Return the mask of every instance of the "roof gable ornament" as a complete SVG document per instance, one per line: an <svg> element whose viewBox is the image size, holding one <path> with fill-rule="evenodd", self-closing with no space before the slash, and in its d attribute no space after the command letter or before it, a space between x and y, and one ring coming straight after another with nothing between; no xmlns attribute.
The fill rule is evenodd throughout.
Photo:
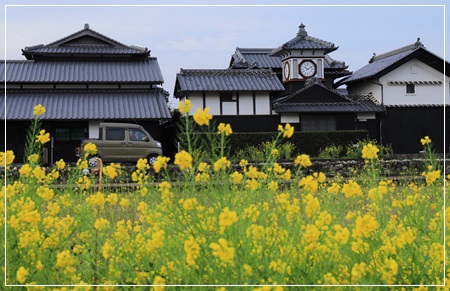
<svg viewBox="0 0 450 291"><path fill-rule="evenodd" d="M305 26L302 22L301 25L299 27L299 32L298 30L297 36L302 37L300 38L305 39L308 35L305 29Z"/></svg>

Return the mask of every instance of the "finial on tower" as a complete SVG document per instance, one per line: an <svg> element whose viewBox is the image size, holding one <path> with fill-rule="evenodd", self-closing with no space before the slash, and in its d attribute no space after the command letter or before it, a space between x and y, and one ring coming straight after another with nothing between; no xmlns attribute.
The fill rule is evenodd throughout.
<svg viewBox="0 0 450 291"><path fill-rule="evenodd" d="M87 22L84 26L84 29L89 29L89 25Z"/></svg>
<svg viewBox="0 0 450 291"><path fill-rule="evenodd" d="M305 29L305 26L302 22L300 26L299 25L299 30L297 34L297 36L301 36L299 37L304 38L308 35Z"/></svg>

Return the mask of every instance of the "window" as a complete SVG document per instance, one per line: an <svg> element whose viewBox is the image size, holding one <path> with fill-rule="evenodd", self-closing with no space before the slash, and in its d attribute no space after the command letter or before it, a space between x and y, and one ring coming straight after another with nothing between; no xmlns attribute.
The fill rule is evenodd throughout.
<svg viewBox="0 0 450 291"><path fill-rule="evenodd" d="M125 129L123 128L106 128L106 140L124 140L125 138Z"/></svg>
<svg viewBox="0 0 450 291"><path fill-rule="evenodd" d="M415 92L415 84L406 84L406 93L409 94L414 94Z"/></svg>
<svg viewBox="0 0 450 291"><path fill-rule="evenodd" d="M309 114L305 114L307 115L301 115L301 131L335 131L336 129L336 120L334 116L332 115L319 114L315 115Z"/></svg>
<svg viewBox="0 0 450 291"><path fill-rule="evenodd" d="M129 129L129 137L131 141L145 141L145 137L147 137L147 136L142 130L138 129Z"/></svg>
<svg viewBox="0 0 450 291"><path fill-rule="evenodd" d="M83 128L56 128L55 131L55 141L79 141L85 137L85 129Z"/></svg>

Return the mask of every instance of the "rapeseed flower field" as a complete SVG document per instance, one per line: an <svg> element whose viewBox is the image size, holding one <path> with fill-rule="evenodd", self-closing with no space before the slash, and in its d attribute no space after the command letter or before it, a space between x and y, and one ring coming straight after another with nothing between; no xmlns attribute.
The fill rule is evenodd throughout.
<svg viewBox="0 0 450 291"><path fill-rule="evenodd" d="M284 290L290 285L340 285L343 290L350 285L401 285L397 289L405 288L409 285L443 285L449 273L445 273L444 235L450 224L450 207L444 208L444 187L448 180L444 178L435 157L429 136L421 141L428 159L422 179L400 182L381 178L377 146L370 144L361 149L366 163L363 173L348 179L327 177L322 173L306 174L312 162L305 154L295 157L292 168L287 169L276 161L278 140L292 137L295 128L288 124L280 126L265 164L253 165L244 160L234 166L224 154L223 146L233 131L228 124L220 124L215 130L210 124L211 116L206 109L197 111L193 118L197 125L212 128L210 135L218 140L213 149L203 149L196 157L190 144L176 155L174 163L182 174L172 178L168 171L169 157L159 157L151 168L144 159L139 160L131 177L137 186L110 188L107 183L121 178L120 164L110 164L102 168L104 183L99 185L99 176L82 174L88 166L88 157L96 152L95 144L88 144L74 171L70 172L66 187L57 187L60 176L67 175L67 164L60 159L52 168L43 168L39 162L40 148L48 141L49 135L35 125L30 131L28 163L21 165L17 179L7 181L3 189L5 200L0 201L2 232L6 233L4 260L7 285L22 285L31 290L43 288L35 285L73 285L46 287L50 290L115 290L115 285L132 286L152 285L153 290L162 290L172 285L212 285L210 289L226 290L228 285L246 285L255 290ZM190 101L180 101L180 112L185 113L184 128L188 136L194 125L188 113L191 109ZM0 155L1 163L7 170L14 161L14 153L8 150ZM36 124L45 109L39 104L34 111ZM159 177L158 182L152 182L155 175Z"/></svg>

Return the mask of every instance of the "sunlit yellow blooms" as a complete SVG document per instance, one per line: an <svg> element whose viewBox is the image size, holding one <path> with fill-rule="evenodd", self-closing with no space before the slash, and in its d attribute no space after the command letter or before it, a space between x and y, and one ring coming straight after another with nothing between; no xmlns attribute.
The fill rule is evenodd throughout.
<svg viewBox="0 0 450 291"><path fill-rule="evenodd" d="M421 144L425 146L426 144L430 144L431 142L431 138L430 140L429 136L426 136L420 140Z"/></svg>
<svg viewBox="0 0 450 291"><path fill-rule="evenodd" d="M303 237L304 238L306 242L311 243L318 241L321 233L319 229L314 225L309 224L304 228L304 232Z"/></svg>
<svg viewBox="0 0 450 291"><path fill-rule="evenodd" d="M380 185L379 187L373 188L368 191L368 197L375 200L376 199L382 199L383 195L387 194L388 192L388 188L384 185Z"/></svg>
<svg viewBox="0 0 450 291"><path fill-rule="evenodd" d="M111 256L114 250L114 247L112 242L108 240L108 241L104 242L106 243L102 246L102 254L105 259L109 259Z"/></svg>
<svg viewBox="0 0 450 291"><path fill-rule="evenodd" d="M44 181L46 176L45 171L45 169L38 166L36 166L32 171L34 177L40 182Z"/></svg>
<svg viewBox="0 0 450 291"><path fill-rule="evenodd" d="M246 176L251 179L255 179L258 178L258 171L256 167L252 166L250 166L246 172Z"/></svg>
<svg viewBox="0 0 450 291"><path fill-rule="evenodd" d="M347 243L350 236L350 233L348 229L343 227L340 225L337 224L333 226L334 231L335 229L335 235L334 233L333 239L337 242L344 245Z"/></svg>
<svg viewBox="0 0 450 291"><path fill-rule="evenodd" d="M270 190L276 192L278 188L278 182L276 181L270 181L267 187Z"/></svg>
<svg viewBox="0 0 450 291"><path fill-rule="evenodd" d="M85 145L83 150L84 150L85 157L89 156L90 155L95 155L97 153L97 149L95 144L89 142Z"/></svg>
<svg viewBox="0 0 450 291"><path fill-rule="evenodd" d="M57 256L56 266L59 267L64 267L71 266L75 264L75 260L71 254L72 253L68 250L64 250L64 251L58 253Z"/></svg>
<svg viewBox="0 0 450 291"><path fill-rule="evenodd" d="M243 179L243 175L240 173L236 171L231 174L230 175L230 182L233 184L239 184L241 183Z"/></svg>
<svg viewBox="0 0 450 291"><path fill-rule="evenodd" d="M365 214L363 217L359 216L356 220L356 224L352 234L356 238L364 237L366 238L370 237L373 232L378 228L378 223L376 219L376 218L369 214Z"/></svg>
<svg viewBox="0 0 450 291"><path fill-rule="evenodd" d="M220 123L218 127L218 134L222 134L222 133L226 135L224 136L228 136L232 134L232 132L233 132L231 127L230 124Z"/></svg>
<svg viewBox="0 0 450 291"><path fill-rule="evenodd" d="M366 267L367 269L367 267L366 263L363 262L359 264L355 264L352 268L351 273L351 279L352 283L358 283L361 278L364 277L367 272Z"/></svg>
<svg viewBox="0 0 450 291"><path fill-rule="evenodd" d="M422 176L424 176L426 180L426 183L429 185L433 184L434 182L440 178L441 172L440 170L436 170L434 171L430 171L422 174Z"/></svg>
<svg viewBox="0 0 450 291"><path fill-rule="evenodd" d="M110 223L109 222L109 221L103 218L99 218L95 221L94 228L96 229L100 231L101 231L108 228Z"/></svg>
<svg viewBox="0 0 450 291"><path fill-rule="evenodd" d="M326 178L325 174L321 172L314 172L313 175L314 178L317 179L318 182L321 183L325 182Z"/></svg>
<svg viewBox="0 0 450 291"><path fill-rule="evenodd" d="M308 194L304 199L304 203L306 204L305 208L305 212L308 217L310 217L310 218L320 210L320 203L318 199L311 194Z"/></svg>
<svg viewBox="0 0 450 291"><path fill-rule="evenodd" d="M111 205L114 205L118 203L119 199L117 194L113 193L111 194L109 194L105 200L107 202Z"/></svg>
<svg viewBox="0 0 450 291"><path fill-rule="evenodd" d="M226 157L222 157L214 163L214 171L217 172L226 170L229 166L230 168L231 163Z"/></svg>
<svg viewBox="0 0 450 291"><path fill-rule="evenodd" d="M228 207L225 207L219 216L220 234L223 234L227 227L231 226L232 225L238 221L238 217L236 212L234 211L230 211Z"/></svg>
<svg viewBox="0 0 450 291"><path fill-rule="evenodd" d="M113 179L119 176L120 170L120 164L110 163L112 164L103 167L102 171L104 175L111 179Z"/></svg>
<svg viewBox="0 0 450 291"><path fill-rule="evenodd" d="M37 190L37 194L42 198L47 201L52 199L54 195L54 190L47 187L39 187Z"/></svg>
<svg viewBox="0 0 450 291"><path fill-rule="evenodd" d="M178 105L178 109L180 113L184 114L189 112L192 106L191 101L189 99L185 99L181 101L180 101Z"/></svg>
<svg viewBox="0 0 450 291"><path fill-rule="evenodd" d="M14 152L10 150L7 150L5 154L5 152L0 152L0 167L3 167L5 164L8 165L12 164L15 158Z"/></svg>
<svg viewBox="0 0 450 291"><path fill-rule="evenodd" d="M190 211L194 209L198 204L198 202L196 198L189 198L187 199L181 199L180 202L185 210Z"/></svg>
<svg viewBox="0 0 450 291"><path fill-rule="evenodd" d="M189 239L184 242L184 249L186 253L186 261L189 266L195 265L195 261L196 261L200 254L200 246L193 236L190 236Z"/></svg>
<svg viewBox="0 0 450 291"><path fill-rule="evenodd" d="M357 240L351 243L351 245L352 251L358 254L364 254L368 252L370 248L369 244L361 239L359 237Z"/></svg>
<svg viewBox="0 0 450 291"><path fill-rule="evenodd" d="M279 152L278 149L274 149L271 151L271 155L275 157L278 156Z"/></svg>
<svg viewBox="0 0 450 291"><path fill-rule="evenodd" d="M210 114L209 113L210 107L209 109L208 107L203 110L200 110L198 107L193 117L195 122L199 125L201 126L205 125L209 125L209 121L212 119L212 115Z"/></svg>
<svg viewBox="0 0 450 291"><path fill-rule="evenodd" d="M312 164L312 163L308 155L303 154L298 156L297 156L295 160L294 159L294 163L296 166L300 165L304 168L310 167Z"/></svg>
<svg viewBox="0 0 450 291"><path fill-rule="evenodd" d="M369 144L363 146L362 153L362 158L366 159L367 160L377 159L379 150L377 146L370 143L367 143Z"/></svg>
<svg viewBox="0 0 450 291"><path fill-rule="evenodd" d="M38 162L39 160L39 155L37 154L31 154L32 155L28 156L27 160L31 163L34 164Z"/></svg>
<svg viewBox="0 0 450 291"><path fill-rule="evenodd" d="M248 160L242 159L241 161L240 159L239 165L241 168L245 168L248 164Z"/></svg>
<svg viewBox="0 0 450 291"><path fill-rule="evenodd" d="M290 138L294 133L294 127L292 126L288 123L287 122L285 126L284 129L282 125L279 125L277 130L283 133L283 137Z"/></svg>
<svg viewBox="0 0 450 291"><path fill-rule="evenodd" d="M130 205L130 200L125 198L122 198L119 203L122 208L128 208Z"/></svg>
<svg viewBox="0 0 450 291"><path fill-rule="evenodd" d="M233 264L234 252L234 248L229 246L227 240L223 238L220 238L218 242L220 243L216 244L218 243L212 243L211 242L210 247L213 251L213 256L217 257L222 261L229 264Z"/></svg>
<svg viewBox="0 0 450 291"><path fill-rule="evenodd" d="M32 171L32 169L29 164L24 164L24 166L23 164L19 170L20 175L24 177L28 177L30 172Z"/></svg>
<svg viewBox="0 0 450 291"><path fill-rule="evenodd" d="M86 201L89 205L94 206L103 206L105 202L105 198L103 193L99 192L97 192L97 193L90 196L91 197L86 198Z"/></svg>
<svg viewBox="0 0 450 291"><path fill-rule="evenodd" d="M210 176L209 174L205 172L200 172L202 173L198 173L195 177L195 181L198 182L206 182L210 180Z"/></svg>
<svg viewBox="0 0 450 291"><path fill-rule="evenodd" d="M256 222L260 214L260 212L259 208L255 205L254 206L253 204L248 207L244 209L244 215L248 218L253 222Z"/></svg>
<svg viewBox="0 0 450 291"><path fill-rule="evenodd" d="M189 169L192 168L192 156L187 152L183 150L182 151L176 154L174 164L179 166L181 170Z"/></svg>
<svg viewBox="0 0 450 291"><path fill-rule="evenodd" d="M47 207L47 211L48 215L57 215L60 211L60 207L58 203L56 202L52 203L51 201L49 204L48 202L46 209Z"/></svg>
<svg viewBox="0 0 450 291"><path fill-rule="evenodd" d="M398 270L398 264L395 260L390 258L386 258L384 262L384 264L381 270L381 275L382 273L381 279L385 281L388 284L394 284L395 282L395 275L397 274Z"/></svg>
<svg viewBox="0 0 450 291"><path fill-rule="evenodd" d="M39 116L45 113L46 111L46 109L41 105L43 104L39 104L35 106L34 107L33 113L35 116Z"/></svg>
<svg viewBox="0 0 450 291"><path fill-rule="evenodd" d="M251 266L247 264L244 264L243 266L244 270L244 274L247 276L252 276L253 273L252 270Z"/></svg>
<svg viewBox="0 0 450 291"><path fill-rule="evenodd" d="M36 136L36 142L41 142L39 143L44 144L50 141L50 134L45 132L45 130L42 130L40 131L38 136Z"/></svg>
<svg viewBox="0 0 450 291"><path fill-rule="evenodd" d="M22 266L17 270L16 277L19 283L23 283L25 282L27 277L29 273L27 269L26 269Z"/></svg>
<svg viewBox="0 0 450 291"><path fill-rule="evenodd" d="M198 171L201 172L207 172L209 170L210 166L209 164L205 162L201 162L198 167Z"/></svg>
<svg viewBox="0 0 450 291"><path fill-rule="evenodd" d="M269 265L269 268L272 270L281 274L291 274L291 270L290 266L288 266L286 262L284 262L279 259L276 261L271 261Z"/></svg>
<svg viewBox="0 0 450 291"><path fill-rule="evenodd" d="M352 180L349 180L343 185L342 189L342 193L346 196L344 197L349 198L355 196L362 196L363 194L363 193L359 184L356 182Z"/></svg>
<svg viewBox="0 0 450 291"><path fill-rule="evenodd" d="M303 177L299 183L299 186L304 188L305 190L309 192L314 193L318 190L318 185L319 187L318 181L312 176L305 176L307 177Z"/></svg>
<svg viewBox="0 0 450 291"><path fill-rule="evenodd" d="M164 286L166 281L167 280L158 275L156 275L154 280L153 283L153 289L156 291L160 291L164 290Z"/></svg>
<svg viewBox="0 0 450 291"><path fill-rule="evenodd" d="M59 170L61 170L65 168L66 166L66 164L64 160L62 159L58 160L60 161L55 162L56 165Z"/></svg>
<svg viewBox="0 0 450 291"><path fill-rule="evenodd" d="M245 187L247 189L250 191L256 191L260 186L260 184L254 179L249 179L251 180L246 180Z"/></svg>
<svg viewBox="0 0 450 291"><path fill-rule="evenodd" d="M161 169L165 169L167 168L167 164L170 160L170 158L168 157L160 156L159 155L153 165L153 167L156 173L159 173Z"/></svg>
<svg viewBox="0 0 450 291"><path fill-rule="evenodd" d="M327 192L331 194L338 194L341 188L339 184L334 182L327 188Z"/></svg>

